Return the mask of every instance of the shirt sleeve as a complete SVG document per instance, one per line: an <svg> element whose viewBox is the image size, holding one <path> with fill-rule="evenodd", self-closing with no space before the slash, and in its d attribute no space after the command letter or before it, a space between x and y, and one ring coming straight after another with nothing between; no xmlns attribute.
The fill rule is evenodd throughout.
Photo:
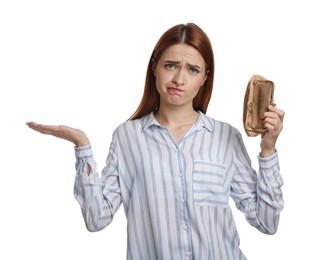
<svg viewBox="0 0 313 260"><path fill-rule="evenodd" d="M240 134L238 134L233 159L235 172L231 186L231 196L234 200L237 208L243 212L248 222L262 232L268 234L275 234L278 228L279 217L284 205L283 196L281 188L284 183L280 174L279 159L277 153L268 158L264 158L258 157L259 166L258 175L256 172L251 166L251 162L248 155Z"/></svg>
<svg viewBox="0 0 313 260"><path fill-rule="evenodd" d="M109 154L106 161L106 165L103 170L100 178L95 160L94 159L91 146L87 146L75 148L76 164L75 163L76 173L74 187L74 196L80 205L82 213L87 229L92 232L99 231L101 230L111 223L116 212L121 204L121 196L117 166L116 147L114 139L113 138L110 148ZM86 165L89 164L91 170L89 176L86 170Z"/></svg>

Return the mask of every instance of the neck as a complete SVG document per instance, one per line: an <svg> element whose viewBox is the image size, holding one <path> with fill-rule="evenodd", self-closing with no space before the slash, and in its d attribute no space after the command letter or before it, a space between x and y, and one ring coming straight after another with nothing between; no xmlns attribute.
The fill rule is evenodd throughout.
<svg viewBox="0 0 313 260"><path fill-rule="evenodd" d="M175 126L190 125L194 124L198 117L198 113L191 107L168 107L160 106L158 111L154 114L159 123L165 126Z"/></svg>

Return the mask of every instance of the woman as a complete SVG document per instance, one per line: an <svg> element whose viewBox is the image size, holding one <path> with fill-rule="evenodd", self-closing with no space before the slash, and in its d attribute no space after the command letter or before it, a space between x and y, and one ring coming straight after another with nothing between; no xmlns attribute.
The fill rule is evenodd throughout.
<svg viewBox="0 0 313 260"><path fill-rule="evenodd" d="M75 144L76 164L76 174L74 194L81 207L87 230L98 231L106 227L112 220L119 207L123 204L128 223L127 229L128 241L127 259L215 259L246 259L239 247L239 238L229 204L230 197L234 200L238 209L244 213L248 222L262 232L274 235L278 226L279 215L283 207L283 201L281 189L282 181L279 171L279 162L275 144L283 126L284 111L270 105L269 110L263 114L264 126L268 131L262 136L258 175L252 168L250 160L239 132L229 124L215 120L205 115L212 91L214 74L214 61L212 47L206 34L195 24L181 24L173 27L164 33L156 45L149 61L143 97L139 107L129 120L118 127L114 132L106 164L99 178L88 138L83 131L65 126L50 126L30 122L26 124L34 130L70 141Z"/></svg>

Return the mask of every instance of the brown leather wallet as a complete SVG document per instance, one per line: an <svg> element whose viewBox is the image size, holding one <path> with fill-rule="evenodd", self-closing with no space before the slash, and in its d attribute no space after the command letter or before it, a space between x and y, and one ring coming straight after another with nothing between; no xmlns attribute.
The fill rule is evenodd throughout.
<svg viewBox="0 0 313 260"><path fill-rule="evenodd" d="M267 111L270 104L274 105L274 83L259 75L253 75L249 81L246 90L244 99L243 118L244 128L248 136L254 137L258 135L267 131L263 126L261 117L263 113Z"/></svg>

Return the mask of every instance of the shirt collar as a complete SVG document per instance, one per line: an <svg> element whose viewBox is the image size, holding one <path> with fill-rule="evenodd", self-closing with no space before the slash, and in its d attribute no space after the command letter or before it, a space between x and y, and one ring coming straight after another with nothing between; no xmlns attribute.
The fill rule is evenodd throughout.
<svg viewBox="0 0 313 260"><path fill-rule="evenodd" d="M204 128L208 130L210 132L212 132L214 128L214 120L200 111L198 111L199 115L197 120L194 126L197 131L199 131ZM142 118L142 124L143 130L145 130L151 126L155 125L161 127L163 126L158 122L154 116L154 112L151 112L151 113L147 115Z"/></svg>

